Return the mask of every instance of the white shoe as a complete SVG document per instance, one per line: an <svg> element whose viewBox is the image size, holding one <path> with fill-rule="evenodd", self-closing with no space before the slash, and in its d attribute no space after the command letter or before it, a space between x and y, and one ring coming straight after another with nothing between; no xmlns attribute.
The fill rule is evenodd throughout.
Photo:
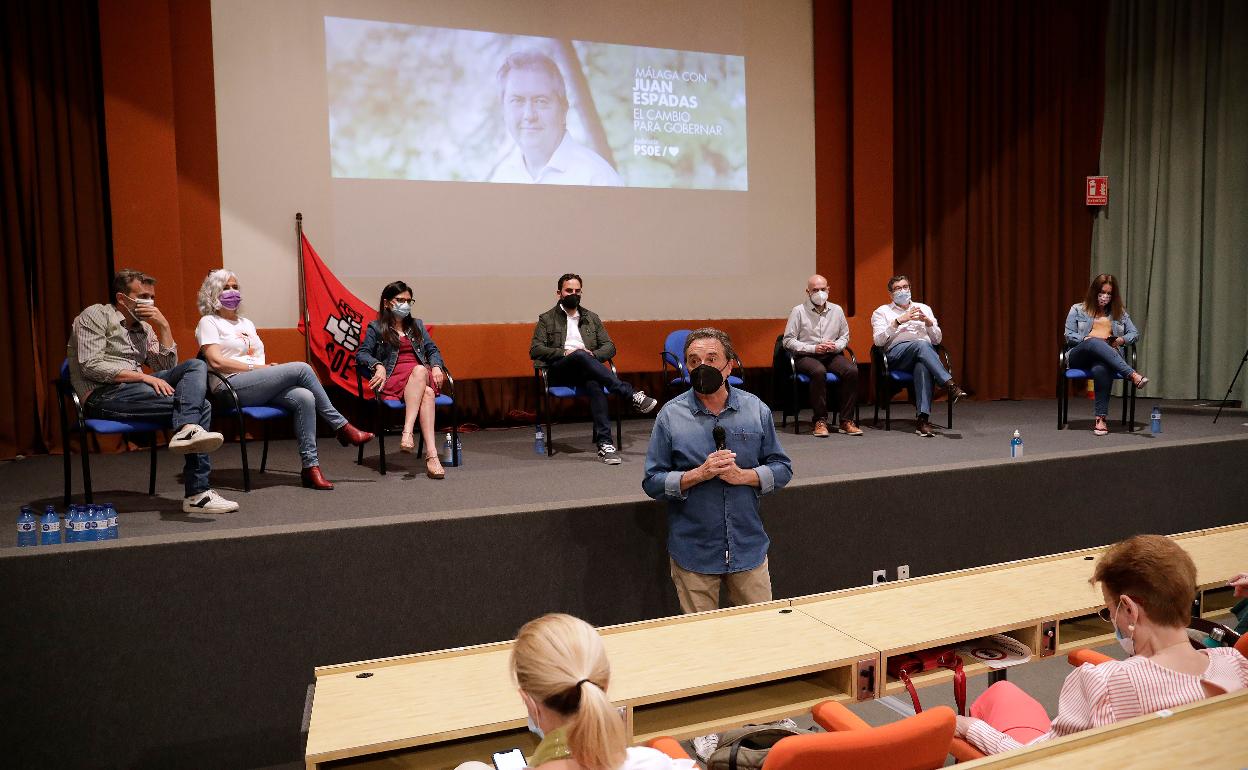
<svg viewBox="0 0 1248 770"><path fill-rule="evenodd" d="M203 454L212 452L221 447L224 441L222 434L208 431L196 424L186 424L174 434L169 443L169 450L176 454Z"/></svg>
<svg viewBox="0 0 1248 770"><path fill-rule="evenodd" d="M183 499L183 511L187 513L226 513L239 511L239 503L224 499L212 489L209 489Z"/></svg>
<svg viewBox="0 0 1248 770"><path fill-rule="evenodd" d="M711 755L718 747L720 740L718 734L714 733L695 737L691 740L695 753L700 759L704 763L708 762Z"/></svg>
<svg viewBox="0 0 1248 770"><path fill-rule="evenodd" d="M634 408L639 412L645 414L654 410L657 405L657 401L655 398L648 396L642 391L635 391L632 400Z"/></svg>

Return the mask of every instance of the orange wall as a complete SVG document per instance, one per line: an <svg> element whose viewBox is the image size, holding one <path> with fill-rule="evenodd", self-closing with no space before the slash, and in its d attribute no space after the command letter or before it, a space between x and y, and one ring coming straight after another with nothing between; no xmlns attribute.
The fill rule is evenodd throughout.
<svg viewBox="0 0 1248 770"><path fill-rule="evenodd" d="M194 350L195 294L204 274L222 264L213 87L210 0L99 0L108 160L115 264L145 270L158 276L158 302L171 323L184 355ZM892 271L892 9L890 3L813 0L816 125L816 269L829 279L834 298L850 312L851 343L863 361L870 345L869 312L885 299L884 283ZM773 345L788 308L778 308L775 319L674 319L666 321L611 321L608 328L621 353L615 362L621 371L657 371L663 339L669 330L715 324L730 333L746 366L769 367ZM439 326L434 333L458 379L524 376L532 371L526 354L532 328L529 324ZM304 341L295 329L262 329L267 348L273 360L302 359ZM487 335L496 343L487 350L479 341ZM793 275L795 292L807 279Z"/></svg>

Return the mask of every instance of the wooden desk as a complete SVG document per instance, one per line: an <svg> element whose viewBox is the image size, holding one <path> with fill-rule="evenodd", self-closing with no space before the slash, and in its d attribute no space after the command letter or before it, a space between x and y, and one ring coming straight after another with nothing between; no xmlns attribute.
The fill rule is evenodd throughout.
<svg viewBox="0 0 1248 770"><path fill-rule="evenodd" d="M663 734L681 738L802 713L822 699L858 700L862 671L883 671L890 656L1002 632L1011 634L1042 655L1099 645L1112 639L1112 630L1093 614L1103 604L1099 591L1087 582L1100 549L1087 550L748 607L600 629L614 670L609 695L622 708L635 743ZM525 729L525 714L509 673L510 641L495 644L319 668L305 759L309 769L327 764L375 767L452 767L468 759L489 760L490 752L518 746L529 754L535 745ZM1197 563L1200 586L1209 613L1231 602L1222 582L1243 567L1248 547L1248 523L1175 536ZM892 694L903 687L877 675L864 696ZM914 677L918 687L948 680L951 673L943 670ZM986 672L984 664L969 664L968 675Z"/></svg>
<svg viewBox="0 0 1248 770"><path fill-rule="evenodd" d="M1248 723L1248 689L1174 709L1171 716L1163 717L1151 714L1014 751L958 765L967 769L1019 767L1031 770L1066 770L1072 768L1128 767L1134 770L1171 770L1182 767L1210 770L1240 770L1248 765L1248 750L1244 743L1244 728Z"/></svg>
<svg viewBox="0 0 1248 770"><path fill-rule="evenodd" d="M727 611L603 629L604 642L613 670L609 694L613 702L623 707L635 743L660 735L689 737L752 721L766 721L802 713L825 699L855 699L858 661L875 662L878 651L780 602L740 611ZM384 758L380 767L449 767L472 758L488 761L491 751L520 746L527 751L524 709L509 675L510 643L439 653L319 670L305 759L309 769L334 760L414 747L427 747ZM472 741L450 746L444 742L473 737Z"/></svg>
<svg viewBox="0 0 1248 770"><path fill-rule="evenodd" d="M1105 549L1099 548L809 597L793 600L794 608L881 651L881 672L885 671L890 657L913 651L948 645L994 633L1005 633L1027 644L1040 657L1103 644L1113 639L1112 627L1094 614L1104 604L1099 589L1089 584L1097 556ZM1217 598L1210 605L1225 603L1224 581L1242 567L1248 548L1248 525L1236 525L1175 536L1197 563L1201 592ZM953 676L948 670L938 670L913 677L916 687L944 682ZM882 676L875 692L882 697L905 690L900 681ZM986 673L989 669L979 662L966 665L967 675Z"/></svg>

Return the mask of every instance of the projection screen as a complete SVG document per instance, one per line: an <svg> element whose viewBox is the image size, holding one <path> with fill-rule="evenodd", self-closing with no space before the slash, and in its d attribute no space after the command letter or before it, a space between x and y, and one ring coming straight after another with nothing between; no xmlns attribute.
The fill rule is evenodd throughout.
<svg viewBox="0 0 1248 770"><path fill-rule="evenodd" d="M552 304L556 276L571 271L585 276L585 304L610 319L782 317L797 301L814 263L813 93L809 2L693 0L680 3L547 2L358 0L213 0L213 41L224 262L244 283L249 317L261 327L290 327L298 320L298 285L293 216L303 211L306 234L331 269L352 291L373 305L384 283L400 278L416 287L416 312L433 323L528 323Z"/></svg>

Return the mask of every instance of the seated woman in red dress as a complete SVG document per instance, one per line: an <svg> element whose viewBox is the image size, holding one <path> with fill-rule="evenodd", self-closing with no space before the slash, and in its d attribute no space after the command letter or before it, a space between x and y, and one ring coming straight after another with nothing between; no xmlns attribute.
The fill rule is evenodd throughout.
<svg viewBox="0 0 1248 770"><path fill-rule="evenodd" d="M364 339L356 355L357 368L361 376L368 379L370 387L383 398L402 400L406 406L404 424L400 442L401 451L412 453L415 449L414 429L418 419L425 447L426 474L431 478L442 479L445 473L437 455L434 431L434 400L444 381L443 362L439 349L428 334L421 319L411 316L412 290L404 281L394 281L383 288L377 319L369 323Z"/></svg>
<svg viewBox="0 0 1248 770"><path fill-rule="evenodd" d="M1193 649L1186 631L1196 587L1196 568L1190 556L1172 540L1158 535L1138 535L1113 545L1098 561L1090 582L1099 583L1106 605L1101 617L1112 623L1120 643L1130 657L1094 665L1087 662L1068 675L1061 691L1057 715L1050 721L1040 704L1013 684L1003 681L990 686L971 707L971 717L958 716L956 733L985 753L993 754L1248 687L1248 660L1233 648Z"/></svg>

